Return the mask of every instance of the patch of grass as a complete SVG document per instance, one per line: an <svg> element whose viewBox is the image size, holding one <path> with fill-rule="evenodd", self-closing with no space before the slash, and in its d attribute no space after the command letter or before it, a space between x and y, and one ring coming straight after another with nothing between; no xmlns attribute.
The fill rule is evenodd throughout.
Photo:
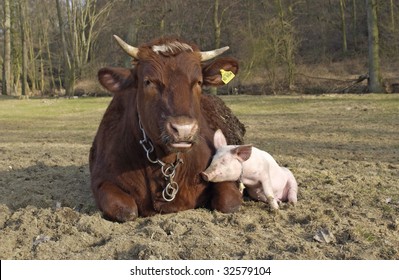
<svg viewBox="0 0 399 280"><path fill-rule="evenodd" d="M73 141L86 142L91 142L103 114L111 98L90 98L68 99L37 99L21 100L0 98L0 121L1 125L0 130L0 141L7 142L41 142L45 141L56 142L69 142Z"/></svg>
<svg viewBox="0 0 399 280"><path fill-rule="evenodd" d="M297 155L325 153L332 157L343 156L347 158L357 157L366 159L375 158L391 162L397 162L399 158L399 143L395 140L398 136L397 127L399 123L399 95L375 94L365 95L332 95L310 96L253 96L243 95L222 97L226 103L247 127L246 141L254 144L276 155ZM0 98L0 141L15 141L22 142L51 140L60 142L81 141L90 143L105 110L111 98L43 99L20 100L5 98ZM28 132L26 139L21 139L21 132Z"/></svg>
<svg viewBox="0 0 399 280"><path fill-rule="evenodd" d="M393 139L398 137L397 128L399 124L399 95L378 94L369 94L365 95L332 95L310 96L228 96L224 97L225 102L230 106L247 128L246 140L269 151L274 154L302 155L307 153L316 154L321 153L328 154L332 157L338 156L337 152L346 158L351 158L355 156L366 159L379 158L384 161L394 162L399 160L399 143Z"/></svg>

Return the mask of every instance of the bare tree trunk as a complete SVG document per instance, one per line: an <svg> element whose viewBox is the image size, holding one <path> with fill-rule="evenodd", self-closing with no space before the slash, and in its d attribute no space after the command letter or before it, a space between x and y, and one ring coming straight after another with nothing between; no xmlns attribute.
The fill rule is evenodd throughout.
<svg viewBox="0 0 399 280"><path fill-rule="evenodd" d="M340 0L340 4L341 22L342 40L342 45L343 53L346 54L347 52L347 42L346 27L345 10L345 0Z"/></svg>
<svg viewBox="0 0 399 280"><path fill-rule="evenodd" d="M356 49L357 47L357 32L358 34L357 25L357 8L356 1L358 0L352 0L352 34L354 42L354 45Z"/></svg>
<svg viewBox="0 0 399 280"><path fill-rule="evenodd" d="M82 57L79 46L82 43L78 33L79 33L78 28L78 21L80 21L78 17L82 15L78 15L78 5L77 0L67 1L67 15L67 20L70 29L69 32L70 37L66 40L71 43L72 47L72 54L70 58L71 69L73 69L73 73L74 77L79 76L82 63ZM91 1L86 1L87 4Z"/></svg>
<svg viewBox="0 0 399 280"><path fill-rule="evenodd" d="M393 0L390 0L390 10L391 26L391 31L394 32L395 30L395 24L394 9L394 5Z"/></svg>
<svg viewBox="0 0 399 280"><path fill-rule="evenodd" d="M277 0L277 4L279 12L279 16L281 29L283 40L283 46L284 50L283 51L283 58L287 66L287 74L289 89L293 89L294 87L294 80L295 64L294 60L295 44L293 36L293 34L288 34L292 32L286 28L288 25L285 19L284 12L281 0Z"/></svg>
<svg viewBox="0 0 399 280"><path fill-rule="evenodd" d="M214 15L213 19L214 23L214 38L215 42L214 47L216 48L220 48L221 42L221 27L223 19L224 14L230 7L236 3L237 2L233 2L228 6L223 9L219 17L219 0L214 0ZM217 90L216 86L211 88L211 93L216 94L217 94Z"/></svg>
<svg viewBox="0 0 399 280"><path fill-rule="evenodd" d="M39 38L39 42L40 56L40 81L38 85L40 90L41 95L43 95L45 88L45 73L44 69L43 52L43 45L42 38Z"/></svg>
<svg viewBox="0 0 399 280"><path fill-rule="evenodd" d="M4 0L4 30L3 28L4 36L4 46L3 77L2 93L5 95L12 95L13 93L12 80L13 82L11 67L11 23L10 0Z"/></svg>
<svg viewBox="0 0 399 280"><path fill-rule="evenodd" d="M41 27L39 33L32 34L36 31L33 30L35 24L35 20L30 17L29 11L27 7L27 0L20 0L22 4L21 11L21 15L25 18L23 19L24 25L23 27L24 29L26 43L27 61L27 78L31 81L30 86L30 93L34 93L40 86L40 80L38 79L39 71L36 65L36 60L39 56L42 51L42 49L39 45L39 49L37 49L37 45L35 43L35 39L41 37Z"/></svg>
<svg viewBox="0 0 399 280"><path fill-rule="evenodd" d="M214 28L214 38L215 42L214 47L216 48L220 48L220 42L221 26L221 22L219 19L219 0L214 0L214 12L213 16ZM211 87L210 89L210 93L216 95L218 91L218 88L214 87Z"/></svg>
<svg viewBox="0 0 399 280"><path fill-rule="evenodd" d="M61 8L59 0L56 0L57 12L59 24L61 40L61 42L63 53L64 77L65 89L67 97L68 96L73 96L74 83L75 81L73 65L74 63L70 60L67 47L68 49L67 43L65 38L65 34L64 25L63 21Z"/></svg>
<svg viewBox="0 0 399 280"><path fill-rule="evenodd" d="M221 26L221 20L219 20L219 0L215 0L214 5L214 27L215 35L214 40L215 38L215 43L214 47L216 48L220 48L220 44Z"/></svg>
<svg viewBox="0 0 399 280"><path fill-rule="evenodd" d="M47 53L49 66L48 66L50 70L49 72L51 83L51 88L52 94L56 88L56 84L54 76L54 72L53 59L50 48L50 44L48 34L49 34L48 30L45 30L44 33L44 43L46 46L46 51Z"/></svg>
<svg viewBox="0 0 399 280"><path fill-rule="evenodd" d="M162 1L161 8L161 17L162 15L160 22L160 32L161 36L165 36L165 19L167 11L167 1Z"/></svg>
<svg viewBox="0 0 399 280"><path fill-rule="evenodd" d="M368 51L369 85L368 83L369 92L373 92L378 93L384 92L383 88L381 85L380 58L379 60L379 33L378 29L377 8L377 0L366 0L367 8L368 35Z"/></svg>
<svg viewBox="0 0 399 280"><path fill-rule="evenodd" d="M40 86L39 84L40 82L37 77L38 73L37 72L36 64L35 49L35 45L33 41L31 25L26 23L25 24L25 31L26 36L25 36L27 43L28 61L28 65L30 65L27 70L28 72L28 77L30 77L31 83L31 92L35 92ZM25 3L25 23L27 19L26 5ZM40 53L43 51L39 43L39 48L38 52Z"/></svg>
<svg viewBox="0 0 399 280"><path fill-rule="evenodd" d="M21 94L23 96L27 96L27 90L28 86L27 79L27 60L28 60L26 36L26 24L25 20L26 18L25 13L26 3L24 0L20 0L18 4L19 4L20 20L20 31L22 50L21 48L22 54L22 70L21 77L22 75Z"/></svg>

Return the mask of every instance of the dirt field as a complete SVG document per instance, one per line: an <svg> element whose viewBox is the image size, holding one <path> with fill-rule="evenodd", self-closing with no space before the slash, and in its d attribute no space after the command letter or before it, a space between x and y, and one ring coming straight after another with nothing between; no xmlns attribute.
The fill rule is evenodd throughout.
<svg viewBox="0 0 399 280"><path fill-rule="evenodd" d="M280 164L290 168L299 182L299 200L296 207L284 205L277 214L272 214L264 204L246 200L238 213L224 214L202 209L138 219L134 222L119 224L104 220L96 209L89 188L88 153L92 140L109 98L52 99L28 100L0 99L0 259L399 259L399 95L322 95L318 96L229 96L223 98L247 127L246 141L268 151Z"/></svg>

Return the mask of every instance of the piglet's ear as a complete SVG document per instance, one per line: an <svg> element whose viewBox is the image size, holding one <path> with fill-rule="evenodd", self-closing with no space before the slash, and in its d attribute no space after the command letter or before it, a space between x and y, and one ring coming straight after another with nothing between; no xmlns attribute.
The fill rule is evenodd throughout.
<svg viewBox="0 0 399 280"><path fill-rule="evenodd" d="M243 162L249 159L251 155L252 151L252 145L242 145L237 147L232 150L231 149L231 153L237 157L239 161Z"/></svg>
<svg viewBox="0 0 399 280"><path fill-rule="evenodd" d="M214 137L214 145L216 149L218 149L222 147L227 145L227 142L225 137L220 129L219 129L215 132Z"/></svg>

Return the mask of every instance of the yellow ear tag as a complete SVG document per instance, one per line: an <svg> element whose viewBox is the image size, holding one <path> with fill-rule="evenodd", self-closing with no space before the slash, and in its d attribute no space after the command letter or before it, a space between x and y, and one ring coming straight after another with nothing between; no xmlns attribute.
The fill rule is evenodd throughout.
<svg viewBox="0 0 399 280"><path fill-rule="evenodd" d="M220 69L220 72L222 77L222 81L226 84L230 82L235 76L233 72L231 71L227 71L223 69Z"/></svg>

